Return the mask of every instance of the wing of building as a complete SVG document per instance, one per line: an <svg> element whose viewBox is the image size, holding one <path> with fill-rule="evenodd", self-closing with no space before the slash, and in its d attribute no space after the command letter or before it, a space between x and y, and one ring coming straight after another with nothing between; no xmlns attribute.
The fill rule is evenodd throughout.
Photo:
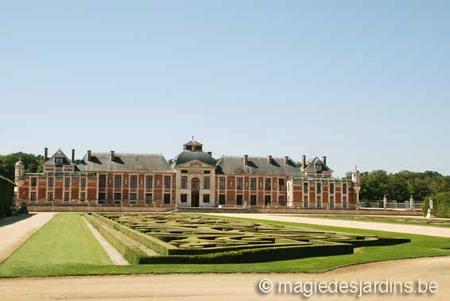
<svg viewBox="0 0 450 301"><path fill-rule="evenodd" d="M307 208L334 209L353 209L359 206L359 172L355 171L351 179L345 180L334 178L326 157L315 157L308 160L304 155L299 163L287 156L283 157L223 156L216 159L211 152L205 152L201 143L193 139L183 145L182 153L168 161L162 154L133 154L110 152L95 152L88 150L80 160L75 160L75 150L73 150L70 159L59 149L49 158L47 147L44 154L45 160L43 173L25 173L24 163L20 161L16 164L17 203L35 206L104 207L137 207L143 210L160 208L183 207Z"/></svg>

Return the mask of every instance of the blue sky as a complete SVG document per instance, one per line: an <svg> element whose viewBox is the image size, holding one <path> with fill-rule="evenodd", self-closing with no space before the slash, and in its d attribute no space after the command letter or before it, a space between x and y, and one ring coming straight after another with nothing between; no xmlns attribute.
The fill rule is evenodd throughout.
<svg viewBox="0 0 450 301"><path fill-rule="evenodd" d="M0 24L0 153L20 151L40 153L45 145L52 151L60 147L68 154L73 147L80 156L87 150L150 153L162 153L169 159L181 151L181 145L193 135L216 155L288 155L299 161L302 154L322 156L327 154L329 163L339 176L357 164L362 170L385 169L389 171L410 170L435 170L450 175L450 56L450 1L214 1L1 1Z"/></svg>

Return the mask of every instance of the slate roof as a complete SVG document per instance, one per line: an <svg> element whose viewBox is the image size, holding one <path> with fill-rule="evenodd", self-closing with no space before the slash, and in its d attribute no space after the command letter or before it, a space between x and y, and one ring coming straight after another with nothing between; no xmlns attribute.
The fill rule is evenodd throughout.
<svg viewBox="0 0 450 301"><path fill-rule="evenodd" d="M63 164L61 165L69 165L71 164L71 160L67 157L61 149L58 149L48 160L43 163L48 164L56 164L56 158L61 158Z"/></svg>
<svg viewBox="0 0 450 301"><path fill-rule="evenodd" d="M173 170L167 160L160 154L129 154L115 153L114 161L112 163L110 159L111 153L98 153L92 152L91 157L91 161L87 161L87 155L83 156L82 162L77 167L82 171L114 171L157 172L172 172Z"/></svg>
<svg viewBox="0 0 450 301"><path fill-rule="evenodd" d="M306 166L305 171L310 172L315 172L315 165L317 164L321 164L322 166L322 172L324 171L328 171L332 172L332 171L320 158L316 157L313 158L313 159L306 162Z"/></svg>
<svg viewBox="0 0 450 301"><path fill-rule="evenodd" d="M212 156L205 152L201 151L183 151L174 159L175 165L183 164L184 163L195 160L211 165L216 165L216 161Z"/></svg>
<svg viewBox="0 0 450 301"><path fill-rule="evenodd" d="M289 160L287 165L282 158L272 158L272 162L270 164L267 157L248 157L248 161L247 165L244 165L244 157L228 156L223 156L217 164L217 173L233 175L233 174L240 175L251 175L274 176L301 176L302 173L297 163Z"/></svg>

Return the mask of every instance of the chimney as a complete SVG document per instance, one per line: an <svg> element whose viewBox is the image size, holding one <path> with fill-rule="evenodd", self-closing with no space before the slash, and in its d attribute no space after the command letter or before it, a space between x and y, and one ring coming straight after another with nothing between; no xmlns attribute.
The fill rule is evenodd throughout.
<svg viewBox="0 0 450 301"><path fill-rule="evenodd" d="M114 150L111 150L110 153L110 161L113 162L114 162L115 158L115 154Z"/></svg>
<svg viewBox="0 0 450 301"><path fill-rule="evenodd" d="M75 149L72 149L72 157L71 158L72 162L75 162Z"/></svg>
<svg viewBox="0 0 450 301"><path fill-rule="evenodd" d="M48 160L48 147L45 147L44 150L44 162Z"/></svg>
<svg viewBox="0 0 450 301"><path fill-rule="evenodd" d="M284 159L284 163L287 165L289 162L289 156L285 156Z"/></svg>
<svg viewBox="0 0 450 301"><path fill-rule="evenodd" d="M93 151L89 150L87 152L87 161L91 161L92 156L92 152Z"/></svg>
<svg viewBox="0 0 450 301"><path fill-rule="evenodd" d="M212 156L212 152L210 151L209 151L206 153L210 156Z"/></svg>
<svg viewBox="0 0 450 301"><path fill-rule="evenodd" d="M268 163L271 164L272 164L272 159L273 161L272 155L268 155L267 160L268 158Z"/></svg>
<svg viewBox="0 0 450 301"><path fill-rule="evenodd" d="M248 156L246 153L243 158L244 158L244 164L245 166L248 165Z"/></svg>
<svg viewBox="0 0 450 301"><path fill-rule="evenodd" d="M302 168L306 168L306 155L303 155L302 158Z"/></svg>
<svg viewBox="0 0 450 301"><path fill-rule="evenodd" d="M327 166L327 157L326 156L322 156L322 160L325 166L326 164Z"/></svg>

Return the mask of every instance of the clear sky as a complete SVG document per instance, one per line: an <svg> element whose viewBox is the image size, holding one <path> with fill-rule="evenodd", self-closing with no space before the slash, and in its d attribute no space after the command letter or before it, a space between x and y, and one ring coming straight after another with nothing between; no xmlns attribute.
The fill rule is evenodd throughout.
<svg viewBox="0 0 450 301"><path fill-rule="evenodd" d="M69 155L73 147L80 157L86 150L149 153L162 153L169 159L181 151L181 145L193 136L215 155L288 155L299 161L303 153L312 156L327 155L330 165L339 176L357 164L362 170L385 169L389 171L410 170L435 170L450 175L450 1L229 1L11 1L1 0L0 15L0 154L20 151L42 153L45 145L53 152L60 147Z"/></svg>

